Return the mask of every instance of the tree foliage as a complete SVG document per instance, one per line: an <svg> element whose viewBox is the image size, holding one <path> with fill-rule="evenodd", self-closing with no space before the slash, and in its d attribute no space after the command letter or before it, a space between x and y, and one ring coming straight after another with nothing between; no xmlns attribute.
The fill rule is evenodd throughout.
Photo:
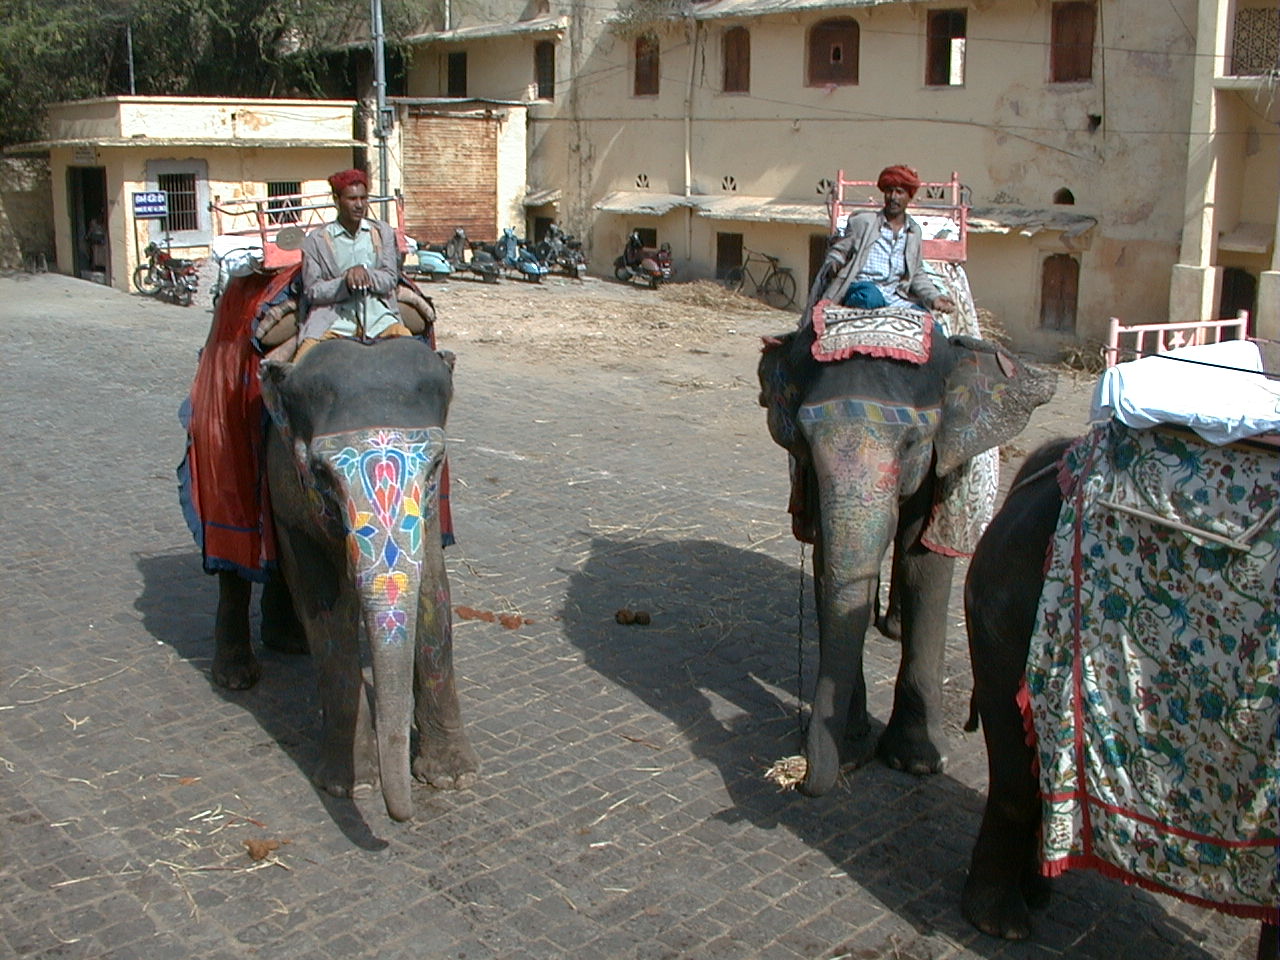
<svg viewBox="0 0 1280 960"><path fill-rule="evenodd" d="M360 0L0 0L0 145L41 139L45 107L57 101L130 93L129 38L132 42L132 84L138 95L277 96L355 95L354 89L334 90L331 76L345 68L352 53L368 49L369 4ZM428 27L438 1L383 0L384 29L389 44Z"/></svg>

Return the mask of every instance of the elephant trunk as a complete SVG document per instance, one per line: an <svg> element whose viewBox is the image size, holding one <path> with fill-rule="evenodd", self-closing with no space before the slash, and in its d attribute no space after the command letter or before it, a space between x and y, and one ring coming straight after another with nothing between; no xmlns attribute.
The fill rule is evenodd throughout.
<svg viewBox="0 0 1280 960"><path fill-rule="evenodd" d="M403 821L413 818L413 805L411 793L410 738L413 699L414 637L419 583L403 576L394 580L383 575L359 586L373 670L374 718L380 781L387 811L392 820Z"/></svg>

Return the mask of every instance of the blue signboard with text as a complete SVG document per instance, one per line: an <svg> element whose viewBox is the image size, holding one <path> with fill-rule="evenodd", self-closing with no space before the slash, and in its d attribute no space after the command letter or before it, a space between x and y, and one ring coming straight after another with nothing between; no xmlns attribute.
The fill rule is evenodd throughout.
<svg viewBox="0 0 1280 960"><path fill-rule="evenodd" d="M136 219L155 219L168 217L167 196L166 191L145 191L132 193L133 207L133 214Z"/></svg>

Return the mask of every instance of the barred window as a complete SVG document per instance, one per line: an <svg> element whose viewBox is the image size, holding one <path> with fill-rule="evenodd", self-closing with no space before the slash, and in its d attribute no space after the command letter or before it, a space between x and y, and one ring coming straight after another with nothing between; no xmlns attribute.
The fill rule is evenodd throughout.
<svg viewBox="0 0 1280 960"><path fill-rule="evenodd" d="M553 100L555 95L555 44L550 41L541 41L535 45L534 54L535 81L538 99Z"/></svg>
<svg viewBox="0 0 1280 960"><path fill-rule="evenodd" d="M162 229L168 233L199 230L199 221L196 188L196 178L194 173L170 173L158 175L158 189L166 193L168 216L162 220Z"/></svg>
<svg viewBox="0 0 1280 960"><path fill-rule="evenodd" d="M275 224L296 223L300 221L300 212L297 208L296 195L301 194L301 181L273 181L267 183L267 198L273 198L289 196L289 200L277 199L268 199L268 221Z"/></svg>

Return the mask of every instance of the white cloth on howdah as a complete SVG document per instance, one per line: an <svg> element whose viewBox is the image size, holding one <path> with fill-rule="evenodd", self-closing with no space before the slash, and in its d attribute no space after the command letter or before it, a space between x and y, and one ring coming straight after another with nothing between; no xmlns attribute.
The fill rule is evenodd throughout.
<svg viewBox="0 0 1280 960"><path fill-rule="evenodd" d="M1096 421L1114 417L1132 428L1147 428L1161 423L1187 426L1209 442L1220 445L1259 434L1280 433L1280 381L1261 376L1262 362L1258 346L1249 340L1231 340L1218 343L1187 347L1117 365L1105 371L1095 390L1091 419Z"/></svg>

